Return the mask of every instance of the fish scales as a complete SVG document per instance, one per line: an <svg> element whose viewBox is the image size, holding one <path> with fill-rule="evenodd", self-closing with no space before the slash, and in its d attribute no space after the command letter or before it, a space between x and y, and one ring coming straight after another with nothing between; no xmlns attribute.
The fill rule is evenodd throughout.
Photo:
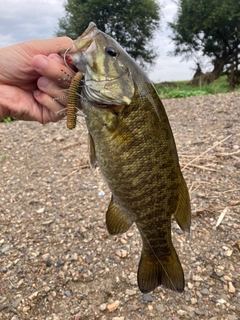
<svg viewBox="0 0 240 320"><path fill-rule="evenodd" d="M143 246L138 271L138 284L141 291L145 293L153 290L160 285L179 292L184 291L184 276L181 264L172 243L171 234L171 218L173 214L182 230L190 230L190 202L187 187L181 172L175 143L169 122L164 107L151 82L133 60L121 47L115 40L98 30L94 23L90 23L88 29L75 41L73 46L66 55L66 60L76 66L80 72L84 73L84 86L81 92L83 98L81 102L86 121L90 139L90 157L92 165L98 164L112 193L112 197L106 215L106 224L110 234L116 234L126 232L134 222L141 235Z"/></svg>

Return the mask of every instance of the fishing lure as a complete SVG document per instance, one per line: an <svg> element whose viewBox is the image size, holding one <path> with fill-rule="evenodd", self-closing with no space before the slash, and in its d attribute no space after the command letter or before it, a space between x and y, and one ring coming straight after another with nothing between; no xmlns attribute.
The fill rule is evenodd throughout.
<svg viewBox="0 0 240 320"><path fill-rule="evenodd" d="M73 129L76 127L77 111L77 106L79 93L80 89L81 81L83 77L83 75L81 72L77 72L71 81L68 93L67 115L67 128L69 129Z"/></svg>

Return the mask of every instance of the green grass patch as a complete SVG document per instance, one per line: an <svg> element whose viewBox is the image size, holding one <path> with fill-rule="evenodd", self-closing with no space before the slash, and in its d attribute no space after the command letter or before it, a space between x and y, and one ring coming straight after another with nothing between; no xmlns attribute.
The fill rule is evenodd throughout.
<svg viewBox="0 0 240 320"><path fill-rule="evenodd" d="M227 76L222 76L216 80L211 84L207 85L203 85L199 84L198 86L194 86L188 83L190 82L188 81L165 82L155 84L158 93L161 98L184 98L192 96L199 96L212 94L225 93L230 92L229 85L227 81ZM239 88L235 90L239 90L240 88Z"/></svg>
<svg viewBox="0 0 240 320"><path fill-rule="evenodd" d="M11 122L17 120L16 118L12 117L7 117L2 120L0 122L2 122L6 123Z"/></svg>

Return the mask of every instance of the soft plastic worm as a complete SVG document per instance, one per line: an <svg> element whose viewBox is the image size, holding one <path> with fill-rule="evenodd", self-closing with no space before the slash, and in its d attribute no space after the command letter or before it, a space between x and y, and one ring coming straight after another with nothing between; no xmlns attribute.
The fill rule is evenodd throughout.
<svg viewBox="0 0 240 320"><path fill-rule="evenodd" d="M70 129L74 129L76 126L77 110L77 106L80 88L82 77L83 79L83 76L81 72L77 72L73 78L70 85L68 95L67 115L67 128Z"/></svg>

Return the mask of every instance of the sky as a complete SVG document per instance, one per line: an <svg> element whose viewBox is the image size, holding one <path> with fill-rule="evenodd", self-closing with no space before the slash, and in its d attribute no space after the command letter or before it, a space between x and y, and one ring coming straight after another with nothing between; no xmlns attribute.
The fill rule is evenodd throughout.
<svg viewBox="0 0 240 320"><path fill-rule="evenodd" d="M64 0L7 0L9 1L0 0L0 48L21 42L34 39L45 39L53 37L58 27L58 19L63 17L65 12L63 6ZM165 0L165 4L162 8L161 28L157 33L153 43L157 49L158 57L154 66L148 73L148 75L152 81L159 82L165 81L188 80L192 78L194 71L191 69L195 66L193 62L183 62L181 57L169 57L168 52L172 50L174 46L169 37L171 31L167 26L167 22L172 22L178 8L172 0Z"/></svg>

